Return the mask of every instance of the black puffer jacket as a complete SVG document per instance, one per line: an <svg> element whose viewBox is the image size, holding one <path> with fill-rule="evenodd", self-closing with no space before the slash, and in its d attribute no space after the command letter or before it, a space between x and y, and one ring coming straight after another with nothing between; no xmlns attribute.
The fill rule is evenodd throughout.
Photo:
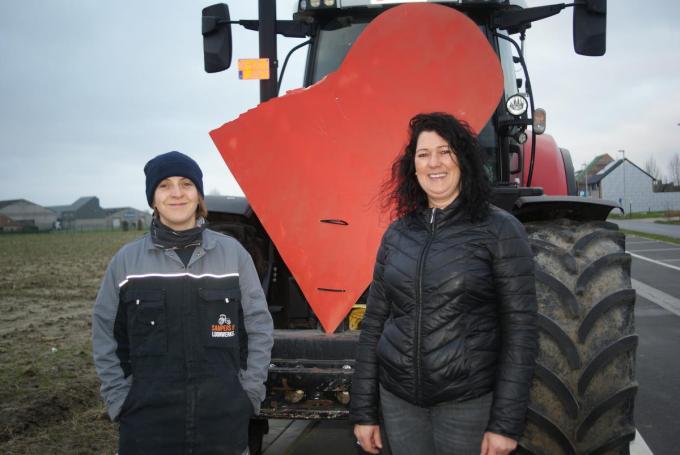
<svg viewBox="0 0 680 455"><path fill-rule="evenodd" d="M466 218L457 200L445 209L431 209L396 220L385 233L378 254L357 354L357 363L352 385L351 418L354 423L378 424L378 380L388 390L404 400L420 406L429 406L446 401L471 399L493 391L494 399L487 430L517 439L522 432L537 350L536 305L533 258L523 226L509 213L492 206L488 217L484 221L473 223Z"/></svg>

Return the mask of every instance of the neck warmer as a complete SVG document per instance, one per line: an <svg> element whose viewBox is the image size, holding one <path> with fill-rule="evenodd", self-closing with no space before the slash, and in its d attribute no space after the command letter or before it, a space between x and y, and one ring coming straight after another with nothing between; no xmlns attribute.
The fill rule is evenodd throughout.
<svg viewBox="0 0 680 455"><path fill-rule="evenodd" d="M202 217L198 218L196 227L187 230L179 231L175 231L161 223L157 217L154 217L151 224L150 231L152 241L155 246L165 249L179 249L193 246L193 247L201 245L202 234L206 226L206 222Z"/></svg>

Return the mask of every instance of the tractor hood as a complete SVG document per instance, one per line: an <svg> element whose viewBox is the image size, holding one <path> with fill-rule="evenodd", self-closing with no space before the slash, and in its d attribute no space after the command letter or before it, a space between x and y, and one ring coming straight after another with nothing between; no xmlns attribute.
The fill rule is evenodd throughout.
<svg viewBox="0 0 680 455"><path fill-rule="evenodd" d="M388 10L371 22L357 40L339 69L311 87L293 91L262 104L210 133L219 151L303 292L326 332L333 332L370 283L376 253L382 234L389 223L389 214L380 211L380 187L390 176L391 164L407 143L408 121L417 113L439 111L448 112L465 121L477 132L483 127L498 104L502 93L503 77L497 56L477 25L460 12L440 5L423 3L402 5Z"/></svg>

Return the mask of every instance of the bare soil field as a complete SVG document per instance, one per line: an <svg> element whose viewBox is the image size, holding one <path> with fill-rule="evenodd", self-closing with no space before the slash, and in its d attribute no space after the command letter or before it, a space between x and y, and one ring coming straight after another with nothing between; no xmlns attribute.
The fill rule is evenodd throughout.
<svg viewBox="0 0 680 455"><path fill-rule="evenodd" d="M90 337L92 308L102 276L111 257L125 243L141 235L140 231L0 235L0 454L115 454L117 450L117 427L109 421L99 395L99 385L92 362Z"/></svg>

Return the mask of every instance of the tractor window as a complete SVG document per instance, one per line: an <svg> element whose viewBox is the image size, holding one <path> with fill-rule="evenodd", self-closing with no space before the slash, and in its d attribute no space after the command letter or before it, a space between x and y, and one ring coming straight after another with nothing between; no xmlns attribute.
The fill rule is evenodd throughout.
<svg viewBox="0 0 680 455"><path fill-rule="evenodd" d="M368 23L355 23L347 27L333 30L320 30L317 41L315 44L313 65L311 73L311 81L305 85L310 85L319 81L329 73L336 70L344 59L348 51L359 35Z"/></svg>
<svg viewBox="0 0 680 455"><path fill-rule="evenodd" d="M498 44L501 64L504 76L504 86L506 99L519 91L516 83L517 75L515 69L515 65L513 61L513 45L507 41L502 39L498 39ZM498 32L505 34L502 30Z"/></svg>
<svg viewBox="0 0 680 455"><path fill-rule="evenodd" d="M496 178L496 157L497 143L496 132L493 121L493 116L482 129L477 137L480 144L482 152L482 161L485 170L490 181L494 182Z"/></svg>

